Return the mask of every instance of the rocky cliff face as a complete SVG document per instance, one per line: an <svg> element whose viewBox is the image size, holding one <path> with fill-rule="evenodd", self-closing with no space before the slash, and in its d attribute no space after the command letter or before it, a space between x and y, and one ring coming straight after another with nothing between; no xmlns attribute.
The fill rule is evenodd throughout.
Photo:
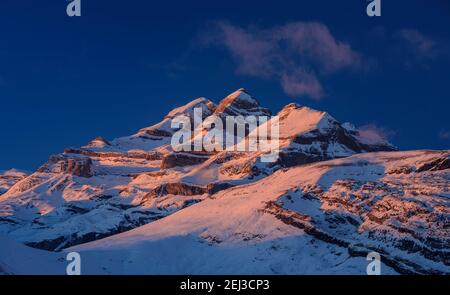
<svg viewBox="0 0 450 295"><path fill-rule="evenodd" d="M41 167L37 170L38 172L49 173L57 173L68 174L81 177L88 178L92 177L93 175L92 161L88 156L79 155L61 154L63 155L59 155L51 156L46 164Z"/></svg>
<svg viewBox="0 0 450 295"><path fill-rule="evenodd" d="M170 144L171 138L175 131L171 127L171 120L178 115L184 115L193 120L193 109L201 107L203 120L214 114L223 119L226 115L263 116L272 113L244 90L240 89L226 97L217 105L204 98L200 98L172 111L158 124L139 130L136 134L111 140L98 137L82 148L67 148L62 154L51 156L47 162L28 177L15 179L0 198L0 232L33 247L56 251L121 233L167 217L176 212L205 201L214 199L223 192L243 188L252 183L260 182L280 170L287 171L313 163L348 157L360 153L397 150L387 141L367 141L350 124L342 124L327 113L294 104L287 105L278 113L280 130L280 152L278 160L272 163L261 162L262 152L241 152L233 151L211 152L174 152ZM376 237L394 229L405 238L400 238L392 245L404 252L409 247L424 257L438 263L449 263L443 251L449 247L445 240L435 236L417 238L417 232L430 232L411 223L400 224L392 221L393 216L421 216L421 222L429 221L436 227L446 218L448 204L439 204L437 194L448 194L444 186L433 188L432 182L446 182L449 165L448 154L424 154L422 163L388 166L388 170L366 169L373 166L364 160L357 162L355 174L337 174L336 178L325 187L315 184L311 187L298 188L288 187L290 191L264 202L264 206L255 208L275 218L287 226L309 231L313 237L339 241L336 246L357 249L359 230L370 227L366 234ZM316 209L321 219L313 222L314 216L305 217L288 206L290 201L303 203L303 199L331 207L336 206L347 212L341 217L336 210ZM416 181L417 176L422 183L429 178L422 190L406 189L396 182ZM331 172L337 170L326 161L313 167ZM425 204L420 198L427 195L431 189L434 193L434 201ZM397 268L419 273L419 266L397 266ZM390 177L388 182L370 182L373 177ZM345 231L328 229L341 226L354 231L351 236ZM397 208L412 208L410 213L398 212ZM409 193L416 197L415 202L404 199ZM442 206L442 214L427 209ZM412 155L399 153L397 157L406 159ZM427 271L441 271L439 267L427 267ZM370 160L376 161L379 154L374 153ZM257 132L261 125L246 133ZM440 233L447 231L446 227L440 227ZM277 181L272 181L270 185L277 186ZM303 218L310 223L299 222ZM420 266L421 261L412 261ZM413 204L423 204L414 208Z"/></svg>

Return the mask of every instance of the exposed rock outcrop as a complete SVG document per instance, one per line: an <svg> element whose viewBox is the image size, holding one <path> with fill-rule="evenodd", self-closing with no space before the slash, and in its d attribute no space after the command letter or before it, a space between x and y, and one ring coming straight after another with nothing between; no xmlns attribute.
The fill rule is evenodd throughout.
<svg viewBox="0 0 450 295"><path fill-rule="evenodd" d="M54 155L49 158L48 162L39 168L37 172L56 173L63 173L86 178L90 178L94 175L93 166L92 160L88 157L84 156L80 156L72 157L70 155L63 154L59 155Z"/></svg>
<svg viewBox="0 0 450 295"><path fill-rule="evenodd" d="M208 160L210 158L204 153L190 153L182 152L184 153L179 152L181 153L171 153L163 157L161 165L161 169L167 169L179 166L190 166L199 164L204 162Z"/></svg>

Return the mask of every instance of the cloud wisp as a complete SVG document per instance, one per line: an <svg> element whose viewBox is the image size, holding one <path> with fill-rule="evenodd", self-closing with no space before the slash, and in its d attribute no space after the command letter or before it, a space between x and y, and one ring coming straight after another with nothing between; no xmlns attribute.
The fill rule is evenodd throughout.
<svg viewBox="0 0 450 295"><path fill-rule="evenodd" d="M245 27L236 26L227 22L216 22L213 29L202 35L201 41L208 46L214 45L225 48L236 62L238 74L267 79L277 79L286 94L290 96L307 96L318 100L326 95L321 82L321 78L346 69L361 69L363 64L361 53L356 52L348 43L336 39L326 25L316 22L294 22L279 26L264 29L253 27Z"/></svg>
<svg viewBox="0 0 450 295"><path fill-rule="evenodd" d="M439 54L439 46L438 42L431 37L425 35L417 30L413 29L403 29L398 31L397 35L404 43L407 48L416 58L420 60L427 59L435 59Z"/></svg>
<svg viewBox="0 0 450 295"><path fill-rule="evenodd" d="M365 139L363 140L367 143L374 144L388 142L390 138L391 138L395 135L395 131L389 130L383 127L378 126L374 124L370 124L359 127L357 130L358 133L360 138Z"/></svg>
<svg viewBox="0 0 450 295"><path fill-rule="evenodd" d="M393 44L391 46L397 51L394 51L397 60L401 61L407 68L417 67L418 66L429 70L434 65L439 64L443 62L448 63L450 60L450 44L447 38L433 35L429 35L416 29L408 28L404 28L394 32L392 38L387 41Z"/></svg>
<svg viewBox="0 0 450 295"><path fill-rule="evenodd" d="M409 44L409 46L419 54L423 56L428 56L428 57L436 55L436 42L429 37L428 37L416 30L412 29L403 29L399 31L399 35Z"/></svg>
<svg viewBox="0 0 450 295"><path fill-rule="evenodd" d="M438 133L438 137L443 140L449 140L450 138L450 131L446 130L442 130Z"/></svg>

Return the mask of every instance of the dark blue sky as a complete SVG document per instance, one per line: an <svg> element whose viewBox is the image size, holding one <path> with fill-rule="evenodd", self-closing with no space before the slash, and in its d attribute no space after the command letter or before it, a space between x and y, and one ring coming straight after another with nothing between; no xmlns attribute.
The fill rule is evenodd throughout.
<svg viewBox="0 0 450 295"><path fill-rule="evenodd" d="M238 88L245 87L265 105L276 111L289 102L295 102L327 111L340 121L349 121L358 126L367 125L377 126L391 136L391 141L402 149L448 149L450 144L449 112L450 108L450 1L400 1L382 0L382 17L370 18L365 13L367 2L363 0L327 1L322 0L308 1L212 1L82 0L82 17L70 18L65 14L66 0L2 0L0 4L0 131L0 169L16 168L35 169L52 154L60 152L67 146L80 146L99 135L110 139L131 134L141 128L157 122L172 108L202 95L216 101ZM276 76L250 75L239 70L241 60L222 44L205 46L202 40L218 22L259 35L275 27L281 27L294 23L312 21L326 26L334 39L349 45L360 57L364 68L337 71L331 74L317 73L325 94L319 100L303 95L288 95Z"/></svg>

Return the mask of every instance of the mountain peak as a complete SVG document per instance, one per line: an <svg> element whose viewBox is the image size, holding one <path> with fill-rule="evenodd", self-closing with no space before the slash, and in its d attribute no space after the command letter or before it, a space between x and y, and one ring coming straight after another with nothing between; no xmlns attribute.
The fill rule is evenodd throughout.
<svg viewBox="0 0 450 295"><path fill-rule="evenodd" d="M98 136L89 142L84 148L103 148L107 146L110 146L111 144L108 140L100 136Z"/></svg>
<svg viewBox="0 0 450 295"><path fill-rule="evenodd" d="M0 195L1 195L9 190L14 184L23 179L27 177L29 173L21 170L15 169L11 169L4 171L0 171Z"/></svg>
<svg viewBox="0 0 450 295"><path fill-rule="evenodd" d="M301 134L313 130L318 129L318 130L330 128L330 126L337 122L335 119L326 112L320 111L303 106L301 106L295 103L292 103L285 106L278 114L280 121L280 136L285 137L291 137L295 135Z"/></svg>
<svg viewBox="0 0 450 295"><path fill-rule="evenodd" d="M250 102L254 103L258 103L250 94L245 88L241 88L239 89L227 96L227 97L236 99Z"/></svg>
<svg viewBox="0 0 450 295"><path fill-rule="evenodd" d="M216 115L220 114L233 115L231 116L243 115L270 116L270 110L261 107L258 101L252 96L249 93L246 89L241 88L225 97L219 104L215 112Z"/></svg>
<svg viewBox="0 0 450 295"><path fill-rule="evenodd" d="M199 97L180 107L175 108L166 115L165 119L170 118L168 119L172 119L175 117L179 115L188 115L192 113L195 108L200 108L198 107L204 108L210 111L214 111L215 107L214 103L212 102L208 99L204 97Z"/></svg>
<svg viewBox="0 0 450 295"><path fill-rule="evenodd" d="M172 136L173 130L171 127L171 120L177 116L184 115L189 117L193 117L194 109L201 108L203 112L204 117L208 116L212 114L216 108L215 104L208 99L202 97L195 99L180 107L178 107L169 112L165 117L164 120L154 125L140 130L138 135L150 135L160 137L168 137Z"/></svg>

